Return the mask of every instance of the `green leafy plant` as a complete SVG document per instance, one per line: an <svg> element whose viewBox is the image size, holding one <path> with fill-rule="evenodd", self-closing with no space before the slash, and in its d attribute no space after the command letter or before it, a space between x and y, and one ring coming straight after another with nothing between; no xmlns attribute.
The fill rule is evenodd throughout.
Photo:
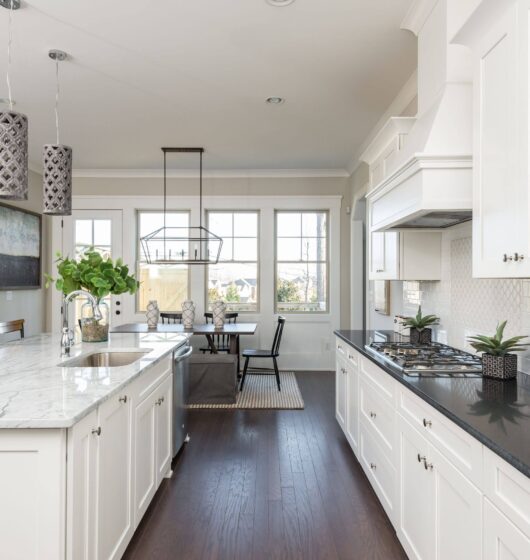
<svg viewBox="0 0 530 560"><path fill-rule="evenodd" d="M432 315L422 315L421 304L418 308L417 316L413 317L406 317L404 323L405 326L417 329L419 332L430 326L439 324L439 317Z"/></svg>
<svg viewBox="0 0 530 560"><path fill-rule="evenodd" d="M114 262L111 258L105 257L90 247L78 260L64 257L61 253L57 253L57 267L59 276L56 280L50 274L45 274L47 288L54 283L57 289L65 294L81 289L86 290L99 300L111 294L118 295L125 293L133 294L137 292L139 284L134 275L130 275L128 266L119 258Z"/></svg>
<svg viewBox="0 0 530 560"><path fill-rule="evenodd" d="M504 330L508 321L503 321L502 323L498 324L495 335L490 337L481 335L472 336L468 338L470 344L476 351L496 356L504 356L507 354L512 352L523 351L528 347L528 344L520 344L520 341L529 337L525 336L517 336L504 340L503 341Z"/></svg>

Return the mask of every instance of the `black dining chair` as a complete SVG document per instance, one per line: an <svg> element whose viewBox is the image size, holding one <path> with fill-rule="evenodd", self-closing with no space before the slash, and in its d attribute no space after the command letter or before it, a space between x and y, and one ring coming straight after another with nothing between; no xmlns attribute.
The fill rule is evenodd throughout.
<svg viewBox="0 0 530 560"><path fill-rule="evenodd" d="M182 324L182 313L175 313L161 312L160 317L162 324Z"/></svg>
<svg viewBox="0 0 530 560"><path fill-rule="evenodd" d="M229 336L225 334L214 334L212 337L215 346L218 352L230 352ZM236 324L238 317L238 312L229 312L225 314L225 322L229 324ZM213 323L213 313L209 312L205 312L204 316L206 323ZM208 347L203 347L199 349L202 353L208 352L213 353L212 349L209 345ZM239 355L239 345L237 350Z"/></svg>
<svg viewBox="0 0 530 560"><path fill-rule="evenodd" d="M275 374L279 392L281 390L280 377L277 363L277 359L279 356L280 345L284 326L286 320L284 316L279 316L271 350L249 349L244 349L242 355L245 359L245 362L240 387L240 391L242 391L248 371L249 362L250 358L256 359L259 358L268 358L273 360L273 368L254 368L250 375L258 375L263 374L268 375Z"/></svg>

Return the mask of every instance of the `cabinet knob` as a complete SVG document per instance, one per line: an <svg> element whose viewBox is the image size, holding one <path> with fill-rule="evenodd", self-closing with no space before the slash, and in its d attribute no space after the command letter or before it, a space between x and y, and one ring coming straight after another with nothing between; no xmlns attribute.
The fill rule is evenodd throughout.
<svg viewBox="0 0 530 560"><path fill-rule="evenodd" d="M374 463L370 463L370 467L373 471L374 470L376 469L376 464Z"/></svg>
<svg viewBox="0 0 530 560"><path fill-rule="evenodd" d="M124 396L118 398L119 402L124 403L124 404L127 403L128 398L125 394Z"/></svg>
<svg viewBox="0 0 530 560"><path fill-rule="evenodd" d="M426 460L426 457L425 456L421 456L419 452L417 455L417 459L420 463Z"/></svg>
<svg viewBox="0 0 530 560"><path fill-rule="evenodd" d="M164 397L160 397L157 401L156 403L158 406L162 406L161 405L164 401Z"/></svg>
<svg viewBox="0 0 530 560"><path fill-rule="evenodd" d="M99 428L92 429L91 433L94 435L100 436L102 431L100 426Z"/></svg>
<svg viewBox="0 0 530 560"><path fill-rule="evenodd" d="M506 254L504 254L503 257L503 262L505 262L512 261L513 260L513 256L510 256Z"/></svg>
<svg viewBox="0 0 530 560"><path fill-rule="evenodd" d="M424 461L423 460L425 470L433 470L433 464L431 463L427 463L427 461L425 458Z"/></svg>
<svg viewBox="0 0 530 560"><path fill-rule="evenodd" d="M376 413L372 411L370 411L369 414L371 418L375 419L376 417Z"/></svg>
<svg viewBox="0 0 530 560"><path fill-rule="evenodd" d="M423 419L423 423L424 427L432 427L432 421L428 420L424 418Z"/></svg>
<svg viewBox="0 0 530 560"><path fill-rule="evenodd" d="M341 368L341 372L344 374L348 373L347 372L345 368Z"/></svg>
<svg viewBox="0 0 530 560"><path fill-rule="evenodd" d="M523 261L524 259L524 255L518 253L514 253L514 261L516 262Z"/></svg>

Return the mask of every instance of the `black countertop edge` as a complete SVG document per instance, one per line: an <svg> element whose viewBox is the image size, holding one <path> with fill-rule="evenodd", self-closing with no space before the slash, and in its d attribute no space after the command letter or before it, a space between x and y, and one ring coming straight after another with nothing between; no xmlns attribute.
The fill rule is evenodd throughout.
<svg viewBox="0 0 530 560"><path fill-rule="evenodd" d="M481 431L471 425L456 414L447 409L444 405L429 395L422 391L408 380L407 376L398 369L393 367L383 360L377 358L377 356L367 351L364 345L367 338L367 333L362 335L362 344L358 341L353 340L339 330L335 330L334 334L382 369L407 388L452 421L511 465L526 476L530 478L530 465L516 457L501 445L490 438ZM529 422L529 435L530 433L530 420ZM452 381L458 381L457 378Z"/></svg>

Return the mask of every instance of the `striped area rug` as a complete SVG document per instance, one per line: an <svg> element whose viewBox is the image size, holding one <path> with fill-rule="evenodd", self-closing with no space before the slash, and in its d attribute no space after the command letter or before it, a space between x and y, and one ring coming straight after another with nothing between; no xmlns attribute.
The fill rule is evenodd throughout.
<svg viewBox="0 0 530 560"><path fill-rule="evenodd" d="M281 392L277 388L276 379L274 375L253 375L249 372L244 385L243 391L238 393L237 398L237 402L233 404L192 404L187 407L191 409L304 409L304 402L294 372L290 371L280 371Z"/></svg>

